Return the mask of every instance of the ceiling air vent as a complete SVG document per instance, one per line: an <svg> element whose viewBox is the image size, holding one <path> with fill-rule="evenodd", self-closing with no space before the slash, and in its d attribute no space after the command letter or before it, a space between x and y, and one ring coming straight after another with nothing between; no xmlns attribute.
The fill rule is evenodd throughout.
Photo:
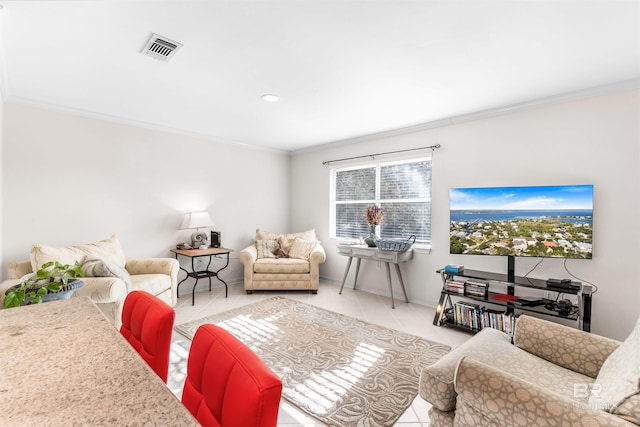
<svg viewBox="0 0 640 427"><path fill-rule="evenodd" d="M141 53L161 61L168 62L183 45L179 43L162 36L152 33L142 50Z"/></svg>

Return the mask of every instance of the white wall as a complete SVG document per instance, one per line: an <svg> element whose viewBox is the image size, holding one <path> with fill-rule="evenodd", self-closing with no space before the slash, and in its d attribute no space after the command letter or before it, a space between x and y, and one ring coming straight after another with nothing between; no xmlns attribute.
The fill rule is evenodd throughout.
<svg viewBox="0 0 640 427"><path fill-rule="evenodd" d="M2 233L4 252L2 273L6 275L6 266L9 262L28 259L31 245L35 242L59 246L87 243L117 234L127 257L173 257L169 250L176 242L189 241L190 230L178 230L185 212L193 210L208 210L221 233L223 246L234 249L231 267L221 276L232 282L242 281L242 270L237 260L238 252L252 242L256 228L285 230L289 223L289 154L256 150L189 137L6 103L5 112L3 177L4 217Z"/></svg>
<svg viewBox="0 0 640 427"><path fill-rule="evenodd" d="M297 231L314 227L327 250L328 259L321 269L322 277L340 282L347 260L335 254L335 241L329 239L329 168L320 164L324 160L442 143L442 148L434 153L433 182L432 253L419 255L403 269L411 301L435 306L441 285L435 270L448 263L461 263L468 267L505 272L505 258L448 255L448 191L450 187L590 183L595 184L594 257L591 261L572 260L567 263L572 273L601 287L594 297L593 332L616 338L625 338L640 312L637 305L640 295L638 268L640 231L636 224L640 215L640 127L640 90L617 94L550 106L373 141L289 155L255 150L7 103L2 106L0 135L3 152L0 167L2 178L2 276L6 275L6 263L27 258L32 242L66 246L98 240L115 233L121 240L128 257L167 256L176 242L188 240L189 231L178 229L184 212L197 209L208 210L222 233L223 245L236 250L225 279L241 281L242 273L236 253L251 242L256 227L277 231ZM364 266L360 278L361 289L385 295L388 291L383 271ZM532 277L565 277L561 260L549 259L536 269ZM518 258L515 273L524 275L538 260Z"/></svg>
<svg viewBox="0 0 640 427"><path fill-rule="evenodd" d="M640 91L627 92L554 105L387 138L340 147L332 147L310 152L293 153L291 171L292 229L315 227L328 252L328 259L321 269L321 275L330 280L341 282L347 259L336 254L334 240L329 239L329 167L321 165L321 161L372 153L441 144L442 148L434 153L432 209L432 254L419 254L402 269L411 301L432 306L437 304L442 282L434 271L449 263L462 264L470 268L506 273L506 258L500 257L449 255L448 238L449 189L453 187L582 184L595 184L594 229L594 254L592 260L569 260L566 265L573 274L600 287L593 300L592 332L618 339L626 337L640 313L640 271L637 266L640 258L640 167ZM385 295L389 294L384 272L363 264L358 288ZM539 278L566 277L561 259L546 259L530 276ZM517 258L515 274L524 275L533 267L538 259ZM395 287L395 297L400 298L402 293Z"/></svg>

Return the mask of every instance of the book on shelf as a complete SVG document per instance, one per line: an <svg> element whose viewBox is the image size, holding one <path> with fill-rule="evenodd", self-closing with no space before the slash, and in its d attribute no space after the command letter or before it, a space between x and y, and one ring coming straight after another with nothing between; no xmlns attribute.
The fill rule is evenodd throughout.
<svg viewBox="0 0 640 427"><path fill-rule="evenodd" d="M515 324L515 318L514 314L507 313L500 310L489 309L485 307L480 307L479 305L466 302L456 302L453 306L453 321L456 325L466 327L475 330L480 330L488 327L499 330L512 336Z"/></svg>
<svg viewBox="0 0 640 427"><path fill-rule="evenodd" d="M489 285L488 281L481 280L477 279L470 279L465 282L465 295L486 298L488 294L488 289Z"/></svg>
<svg viewBox="0 0 640 427"><path fill-rule="evenodd" d="M479 305L461 301L454 304L454 319L456 324L459 325L474 329L479 329L477 325L478 322L477 317L480 310Z"/></svg>
<svg viewBox="0 0 640 427"><path fill-rule="evenodd" d="M459 295L464 295L464 291L465 287L463 282L456 281L454 280L447 280L445 283L445 289L447 292L461 294Z"/></svg>

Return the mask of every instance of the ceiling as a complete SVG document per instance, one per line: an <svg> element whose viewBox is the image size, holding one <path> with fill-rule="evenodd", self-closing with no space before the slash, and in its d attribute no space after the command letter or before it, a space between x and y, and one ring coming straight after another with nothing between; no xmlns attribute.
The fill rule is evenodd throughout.
<svg viewBox="0 0 640 427"><path fill-rule="evenodd" d="M0 67L3 98L8 101L207 138L213 141L288 151L294 151L485 111L613 85L637 86L640 79L640 1L584 0L448 0L426 1L313 0L45 1L0 1ZM161 62L139 53L153 32L183 44L169 62ZM279 102L264 102L262 94L278 94Z"/></svg>

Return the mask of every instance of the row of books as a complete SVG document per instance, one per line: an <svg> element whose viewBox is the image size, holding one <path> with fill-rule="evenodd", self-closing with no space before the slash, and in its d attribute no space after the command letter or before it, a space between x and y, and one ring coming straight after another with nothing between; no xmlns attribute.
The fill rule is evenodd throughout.
<svg viewBox="0 0 640 427"><path fill-rule="evenodd" d="M452 293L456 293L460 295L472 296L484 298L487 298L489 285L488 281L476 279L469 279L464 282L452 279L450 279L445 281L445 291Z"/></svg>
<svg viewBox="0 0 640 427"><path fill-rule="evenodd" d="M456 302L451 310L454 324L478 330L488 327L497 329L508 334L512 334L515 326L515 315L506 313L498 310L487 309L476 304L465 302Z"/></svg>

